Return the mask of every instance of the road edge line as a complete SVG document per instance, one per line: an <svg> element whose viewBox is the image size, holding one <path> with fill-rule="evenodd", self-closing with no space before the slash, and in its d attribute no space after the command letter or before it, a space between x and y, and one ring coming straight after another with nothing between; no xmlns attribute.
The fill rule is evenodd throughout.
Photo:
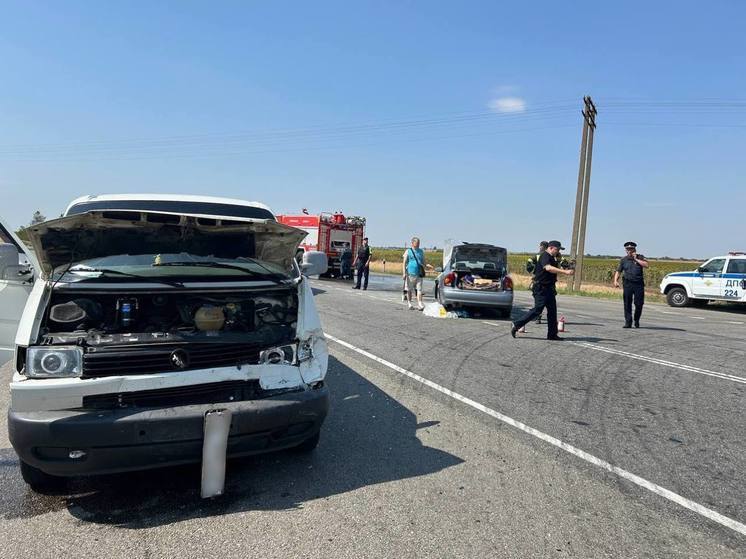
<svg viewBox="0 0 746 559"><path fill-rule="evenodd" d="M554 446L604 470L614 474L642 488L647 490L740 534L746 536L746 525L706 507L608 462L593 455L488 407L388 361L325 332L325 337L332 341L429 387L517 429Z"/></svg>

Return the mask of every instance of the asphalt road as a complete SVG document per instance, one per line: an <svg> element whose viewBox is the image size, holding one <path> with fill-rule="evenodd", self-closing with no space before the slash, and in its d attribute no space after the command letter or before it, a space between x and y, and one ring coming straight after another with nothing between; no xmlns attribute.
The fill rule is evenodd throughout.
<svg viewBox="0 0 746 559"><path fill-rule="evenodd" d="M468 319L431 319L401 304L398 281L375 277L366 293L335 281L314 281L317 301L332 352L328 381L333 405L317 451L308 457L288 452L233 462L229 466L226 497L212 501L199 500L199 468L185 468L73 481L62 495L40 496L23 485L3 424L0 428L0 557L200 557L217 554L228 557L744 557L746 538L738 529L746 523L745 362L746 312L709 309L678 309L648 304L640 330L622 330L621 302L562 297L559 306L568 321L564 342L546 342L544 326L528 326L528 333L514 341L509 334L509 322L480 316ZM528 293L516 294L516 315L529 303ZM0 405L7 405L7 390L0 395Z"/></svg>

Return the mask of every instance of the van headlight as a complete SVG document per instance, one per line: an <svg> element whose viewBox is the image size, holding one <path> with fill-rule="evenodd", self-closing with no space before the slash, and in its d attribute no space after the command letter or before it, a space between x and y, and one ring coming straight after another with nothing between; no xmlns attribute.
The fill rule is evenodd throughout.
<svg viewBox="0 0 746 559"><path fill-rule="evenodd" d="M286 345L271 348L260 352L259 360L261 364L296 364L296 344Z"/></svg>
<svg viewBox="0 0 746 559"><path fill-rule="evenodd" d="M26 376L30 378L57 378L80 377L82 373L83 349L76 346L50 346L48 347L29 347L27 351L26 368Z"/></svg>

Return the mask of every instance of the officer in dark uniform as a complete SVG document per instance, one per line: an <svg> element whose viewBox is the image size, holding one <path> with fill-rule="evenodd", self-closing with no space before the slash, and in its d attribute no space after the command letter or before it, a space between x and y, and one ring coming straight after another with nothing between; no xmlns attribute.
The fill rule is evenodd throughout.
<svg viewBox="0 0 746 559"><path fill-rule="evenodd" d="M614 276L614 286L619 288L619 276L623 274L623 298L625 322L623 328L631 328L634 320L634 327L639 328L645 294L643 272L649 265L644 256L637 254L635 242L630 241L624 244L626 254L620 261ZM633 317L632 309L633 301L635 308Z"/></svg>
<svg viewBox="0 0 746 559"><path fill-rule="evenodd" d="M356 284L352 289L361 289L361 281L364 278L362 289L367 291L369 276L369 268L371 257L371 250L368 244L368 238L366 237L362 239L362 244L358 249L356 257L352 267L355 267L357 272L357 277Z"/></svg>
<svg viewBox="0 0 746 559"><path fill-rule="evenodd" d="M558 335L556 292L557 274L571 275L575 273L573 269L559 269L556 257L562 249L560 241L553 240L549 242L546 251L541 254L535 275L532 289L535 305L527 314L512 324L511 334L514 339L518 330L542 313L545 307L547 311L548 334L546 339L553 340L562 340Z"/></svg>

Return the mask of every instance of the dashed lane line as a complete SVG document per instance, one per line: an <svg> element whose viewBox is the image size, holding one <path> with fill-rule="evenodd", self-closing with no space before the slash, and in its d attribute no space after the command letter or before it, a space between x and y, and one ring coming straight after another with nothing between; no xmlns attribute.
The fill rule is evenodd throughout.
<svg viewBox="0 0 746 559"><path fill-rule="evenodd" d="M645 361L656 364L685 371L713 377L738 383L746 384L746 378L719 372L708 370L693 366L681 364L653 357L646 356L611 348L588 342L576 342L569 339L570 343L583 348L594 350L638 360ZM486 324L498 327L503 325L500 323L485 321L480 321Z"/></svg>
<svg viewBox="0 0 746 559"><path fill-rule="evenodd" d="M410 378L521 431L554 446L599 468L616 475L636 485L738 533L746 536L746 524L739 522L628 471L623 469L569 444L490 408L373 354L327 333L326 337L332 341L344 347L379 363L392 370Z"/></svg>
<svg viewBox="0 0 746 559"><path fill-rule="evenodd" d="M717 378L737 383L746 384L746 378L719 372L708 370L693 366L681 364L661 359L637 354L603 346L587 342L570 342L574 345L588 349L626 357L632 359L648 362L671 368Z"/></svg>

